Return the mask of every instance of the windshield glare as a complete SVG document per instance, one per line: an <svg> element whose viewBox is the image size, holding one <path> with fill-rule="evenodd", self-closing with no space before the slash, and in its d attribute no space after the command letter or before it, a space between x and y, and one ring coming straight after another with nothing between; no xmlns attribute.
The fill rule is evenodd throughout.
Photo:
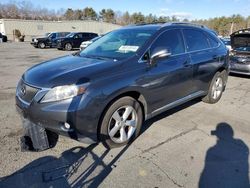
<svg viewBox="0 0 250 188"><path fill-rule="evenodd" d="M140 29L142 30L136 29L121 29L123 30L119 30L111 32L97 40L81 52L80 55L84 57L101 57L114 59L121 60L119 59L124 59L130 57L136 53L140 47L142 47L146 42L156 31L157 30L150 30Z"/></svg>

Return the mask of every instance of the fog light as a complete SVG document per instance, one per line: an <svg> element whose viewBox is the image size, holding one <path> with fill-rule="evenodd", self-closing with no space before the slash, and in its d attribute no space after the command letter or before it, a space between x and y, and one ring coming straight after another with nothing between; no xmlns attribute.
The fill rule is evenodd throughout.
<svg viewBox="0 0 250 188"><path fill-rule="evenodd" d="M70 124L69 124L65 122L64 125L64 126L66 129L70 129Z"/></svg>

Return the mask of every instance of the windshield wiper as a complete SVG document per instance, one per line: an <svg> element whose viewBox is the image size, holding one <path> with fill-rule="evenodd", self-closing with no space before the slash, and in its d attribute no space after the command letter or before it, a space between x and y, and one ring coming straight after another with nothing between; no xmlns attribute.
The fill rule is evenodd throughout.
<svg viewBox="0 0 250 188"><path fill-rule="evenodd" d="M105 57L101 56L90 55L86 55L82 57L97 59L102 60L108 60L113 59L111 60L118 61L114 58Z"/></svg>

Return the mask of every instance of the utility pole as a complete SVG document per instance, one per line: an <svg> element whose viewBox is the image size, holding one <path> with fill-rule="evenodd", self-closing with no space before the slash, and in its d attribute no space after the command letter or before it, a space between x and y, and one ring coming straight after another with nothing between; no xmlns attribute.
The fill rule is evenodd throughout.
<svg viewBox="0 0 250 188"><path fill-rule="evenodd" d="M235 22L231 22L230 35L233 33L234 23Z"/></svg>

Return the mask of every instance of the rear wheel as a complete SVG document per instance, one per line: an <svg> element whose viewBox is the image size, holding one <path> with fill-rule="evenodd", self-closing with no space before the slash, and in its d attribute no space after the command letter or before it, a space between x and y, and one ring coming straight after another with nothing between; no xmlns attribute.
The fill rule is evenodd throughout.
<svg viewBox="0 0 250 188"><path fill-rule="evenodd" d="M143 119L143 115L141 107L139 103L134 98L128 97L124 97L116 101L109 107L104 116L102 120L100 129L99 134L100 141L104 144L105 147L110 148L119 147L128 143L138 136L140 131Z"/></svg>
<svg viewBox="0 0 250 188"><path fill-rule="evenodd" d="M70 51L72 50L72 46L71 43L66 43L64 47L65 50Z"/></svg>
<svg viewBox="0 0 250 188"><path fill-rule="evenodd" d="M225 73L224 71L222 72L217 72L214 76L212 81L211 82L208 93L202 100L204 102L212 104L217 103L220 99L224 90L226 80L225 79Z"/></svg>

